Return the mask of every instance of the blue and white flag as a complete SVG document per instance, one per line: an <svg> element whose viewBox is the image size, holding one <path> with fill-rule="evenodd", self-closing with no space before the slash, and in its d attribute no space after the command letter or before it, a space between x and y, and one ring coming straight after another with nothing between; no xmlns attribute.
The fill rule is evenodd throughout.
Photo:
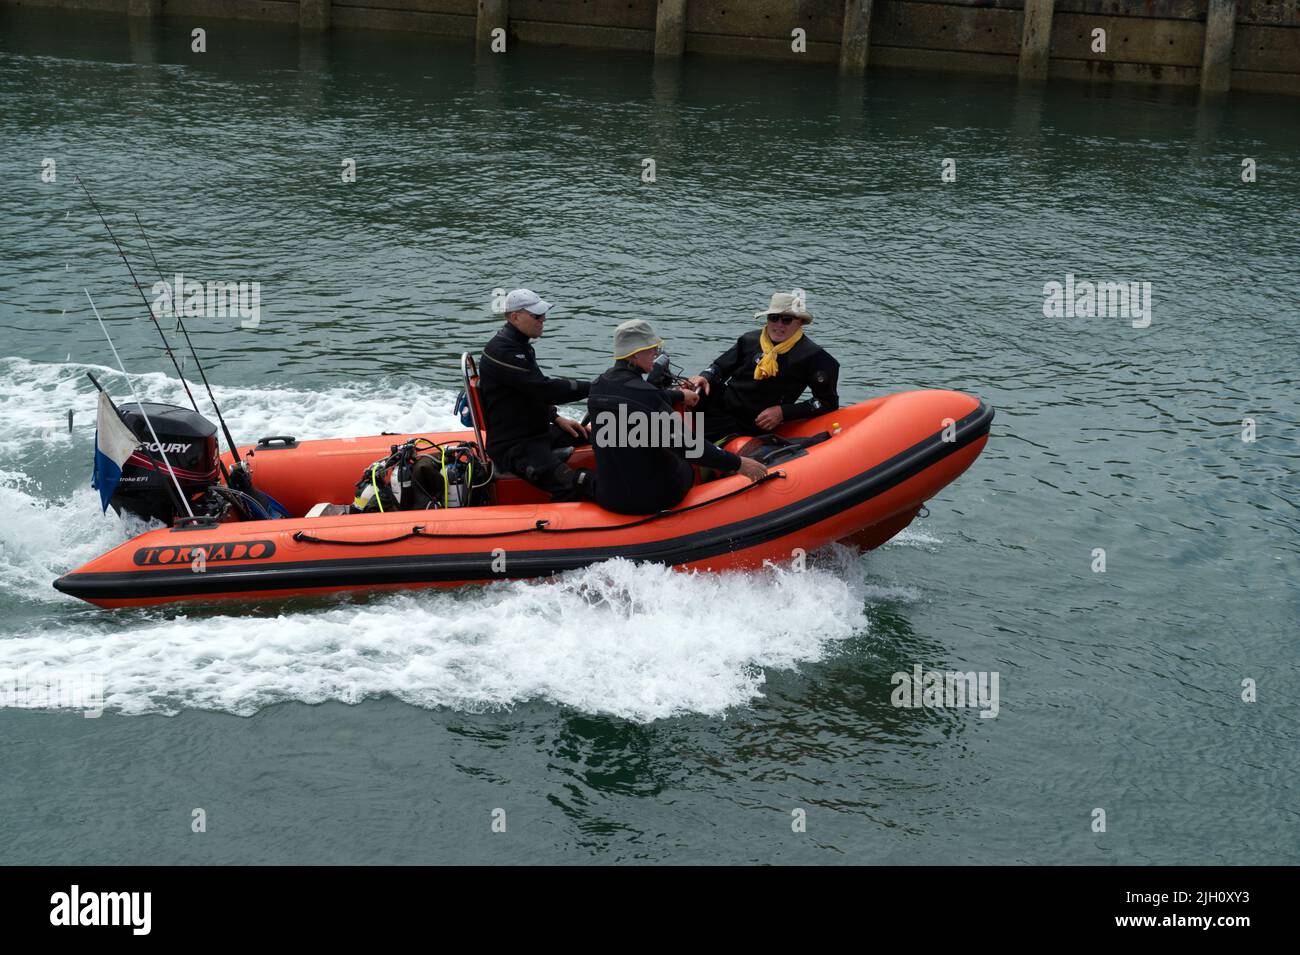
<svg viewBox="0 0 1300 955"><path fill-rule="evenodd" d="M101 391L99 396L95 450L92 478L92 487L100 491L102 508L105 512L121 478L122 467L142 442L131 431L121 419L116 409L105 393Z"/></svg>

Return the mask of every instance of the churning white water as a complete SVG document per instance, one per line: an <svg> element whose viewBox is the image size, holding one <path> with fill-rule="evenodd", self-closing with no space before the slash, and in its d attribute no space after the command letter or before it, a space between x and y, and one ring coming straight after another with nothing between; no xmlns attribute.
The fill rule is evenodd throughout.
<svg viewBox="0 0 1300 955"><path fill-rule="evenodd" d="M804 572L774 566L754 573L689 574L617 560L538 582L507 582L457 591L428 591L329 604L270 616L227 607L191 612L176 608L120 613L93 611L53 590L49 581L128 537L131 532L111 511L103 516L88 479L93 437L93 389L83 376L88 366L0 360L0 419L9 421L0 451L9 468L0 474L0 598L39 612L32 622L0 632L0 683L51 672L95 675L103 681L105 707L124 713L173 713L188 707L246 715L277 701L357 701L387 694L421 707L494 708L536 699L641 721L687 713L718 714L753 701L762 691L765 668L790 668L832 654L836 642L864 631L867 600L915 600L919 595L905 587L868 588L856 552L835 547L817 556ZM430 394L412 383L384 389L338 386L309 391L286 388L219 388L217 393L233 432L243 440L278 432L307 437L458 428L449 393ZM71 494L55 499L21 465L38 470L68 469L88 476ZM144 399L184 403L178 382L159 373L137 378ZM107 369L93 369L119 398L126 390ZM900 542L929 547L936 540L913 533ZM77 410L72 435L66 429L66 409Z"/></svg>

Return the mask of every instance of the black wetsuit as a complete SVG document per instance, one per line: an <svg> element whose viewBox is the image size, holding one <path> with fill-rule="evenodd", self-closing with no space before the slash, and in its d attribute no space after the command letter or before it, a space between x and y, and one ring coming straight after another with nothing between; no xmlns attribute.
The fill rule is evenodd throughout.
<svg viewBox="0 0 1300 955"><path fill-rule="evenodd" d="M498 465L552 495L555 500L581 500L578 475L559 459L555 449L584 444L554 424L558 411L555 404L578 401L586 397L590 387L589 382L545 376L538 365L530 339L507 322L485 347L479 364L480 394L486 419L487 453Z"/></svg>
<svg viewBox="0 0 1300 955"><path fill-rule="evenodd" d="M762 358L761 329L743 335L702 374L710 382L710 392L695 409L705 414L706 434L710 441L732 434L758 435L766 432L755 424L756 416L769 407L780 406L785 422L805 419L836 410L840 406L837 390L839 363L806 334L788 353L778 356L778 375L761 380L753 378L754 368ZM813 397L800 403L797 399L810 387Z"/></svg>
<svg viewBox="0 0 1300 955"><path fill-rule="evenodd" d="M619 362L592 383L588 403L596 461L595 499L605 508L622 514L646 514L674 507L689 492L694 480L693 462L729 473L741 467L739 457L697 438L694 443L703 449L699 458L686 458L687 451L693 449L690 440L673 447L632 447L619 445L627 436L619 436L613 423L619 420L632 421L632 414L672 413L673 402L681 398L680 392L662 390L646 382L639 371L626 362Z"/></svg>

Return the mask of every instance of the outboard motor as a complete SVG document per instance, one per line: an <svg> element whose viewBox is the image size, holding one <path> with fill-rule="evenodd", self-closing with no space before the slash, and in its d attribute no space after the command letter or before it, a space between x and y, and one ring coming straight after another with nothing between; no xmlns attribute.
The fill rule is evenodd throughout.
<svg viewBox="0 0 1300 955"><path fill-rule="evenodd" d="M118 514L126 511L146 521L152 518L170 526L178 516L185 516L185 509L177 502L175 486L167 472L158 446L154 441L139 404L131 403L119 406L123 420L144 445L131 456L123 467L121 480L109 503ZM216 426L192 410L170 405L146 402L143 406L184 493L192 502L212 485L219 482ZM200 510L192 503L197 514Z"/></svg>

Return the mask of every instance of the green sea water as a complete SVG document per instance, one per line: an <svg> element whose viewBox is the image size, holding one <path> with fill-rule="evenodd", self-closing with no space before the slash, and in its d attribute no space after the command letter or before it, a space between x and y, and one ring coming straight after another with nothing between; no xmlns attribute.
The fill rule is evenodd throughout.
<svg viewBox="0 0 1300 955"><path fill-rule="evenodd" d="M1058 84L1032 90L991 79L871 72L863 83L822 67L527 48L477 61L466 42L362 31L302 41L295 29L209 20L206 54L191 53L188 20L131 28L124 18L0 10L0 810L0 863L637 863L1299 863L1297 385L1300 380L1300 103L1244 93L1202 103L1191 90ZM165 274L261 284L257 327L220 317L188 323L232 429L241 440L452 428L459 352L479 349L498 326L493 290L527 285L560 306L537 350L548 371L590 377L606 368L613 326L632 317L652 320L678 364L694 373L719 354L777 289L806 288L814 338L840 359L843 402L924 386L967 390L999 409L986 451L900 538L866 555L832 548L807 569L696 577L617 561L547 581L352 600L105 612L56 594L49 581L126 538L87 485L94 432L93 371L120 398L127 394L82 294L91 290L142 393L177 404L186 400L120 260L73 178L88 182L146 285L157 277L131 214L139 213ZM894 675L915 668L997 673L999 711L893 706ZM1150 283L1151 319L1044 314L1045 284L1089 281ZM55 673L101 679L106 710L98 719L15 692Z"/></svg>

